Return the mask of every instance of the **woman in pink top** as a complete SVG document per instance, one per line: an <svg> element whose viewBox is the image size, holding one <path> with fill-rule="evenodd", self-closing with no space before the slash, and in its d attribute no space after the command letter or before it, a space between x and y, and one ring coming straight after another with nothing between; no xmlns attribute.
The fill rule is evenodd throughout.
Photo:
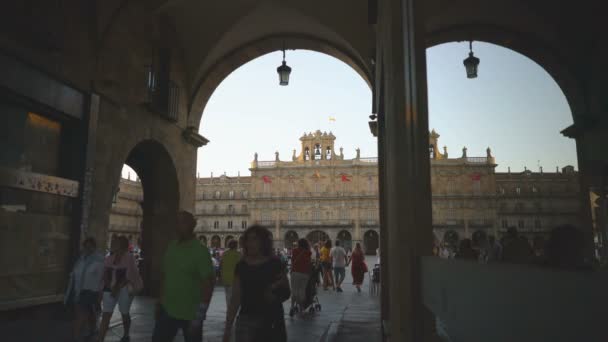
<svg viewBox="0 0 608 342"><path fill-rule="evenodd" d="M129 242L126 237L122 236L112 240L111 245L111 250L112 254L106 258L104 265L103 290L102 308L103 314L100 329L99 342L104 341L112 314L117 304L122 317L124 334L120 342L129 342L130 317L129 312L134 293L138 291L142 288L142 281L137 268L134 257L128 251Z"/></svg>

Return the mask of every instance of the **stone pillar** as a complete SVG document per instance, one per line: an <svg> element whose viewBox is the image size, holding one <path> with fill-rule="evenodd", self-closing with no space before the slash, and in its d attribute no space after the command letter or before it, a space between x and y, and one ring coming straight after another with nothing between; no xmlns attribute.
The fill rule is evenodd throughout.
<svg viewBox="0 0 608 342"><path fill-rule="evenodd" d="M601 238L603 246L603 252L601 258L608 259L608 230L607 232L608 224L608 211L606 198L607 194L606 187L608 186L607 181L607 175L603 174L601 177L600 186L598 192L599 197L597 201L598 205L597 215L596 219L597 233Z"/></svg>
<svg viewBox="0 0 608 342"><path fill-rule="evenodd" d="M580 205L581 222L585 239L585 258L592 261L595 256L595 249L592 213L591 214L592 206L590 200L590 190L593 183L591 168L587 161L585 154L585 142L582 134L576 137L576 142L577 156L579 167Z"/></svg>
<svg viewBox="0 0 608 342"><path fill-rule="evenodd" d="M378 157L379 192L378 196L379 200L379 217L380 239L379 243L380 247L381 281L380 287L381 305L381 315L383 335L389 335L388 326L386 323L390 321L390 311L389 288L390 276L389 272L383 270L388 270L389 265L388 254L388 240L389 236L386 213L386 192L384 178L385 180L385 130L384 109L380 101L378 112L378 135L377 139Z"/></svg>
<svg viewBox="0 0 608 342"><path fill-rule="evenodd" d="M354 239L353 243L360 242L362 242L361 228L360 219L360 203L357 202L357 203L354 209L355 209L354 222ZM353 247L354 249L354 244Z"/></svg>
<svg viewBox="0 0 608 342"><path fill-rule="evenodd" d="M284 245L280 230L280 210L276 208L275 213L275 231L273 235L274 235L274 247L277 248L283 248Z"/></svg>
<svg viewBox="0 0 608 342"><path fill-rule="evenodd" d="M384 115L384 189L383 202L386 220L383 224L389 235L384 237L387 248L380 254L388 256L389 264L382 269L389 274L389 320L388 328L390 341L411 342L429 341L433 338L434 320L432 315L424 306L422 300L420 257L432 254L432 224L430 168L428 149L429 134L428 127L426 69L424 31L420 0L388 0L379 3L378 45L382 52L382 59L377 64L382 64Z"/></svg>

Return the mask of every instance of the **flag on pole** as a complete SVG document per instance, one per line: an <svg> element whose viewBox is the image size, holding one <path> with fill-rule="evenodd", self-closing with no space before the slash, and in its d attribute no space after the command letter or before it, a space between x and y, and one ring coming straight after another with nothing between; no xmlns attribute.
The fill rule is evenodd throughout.
<svg viewBox="0 0 608 342"><path fill-rule="evenodd" d="M329 116L329 121L332 122L336 122L336 118L332 116Z"/></svg>
<svg viewBox="0 0 608 342"><path fill-rule="evenodd" d="M471 177L472 181L480 181L481 177L481 174L477 173L474 174L473 173Z"/></svg>
<svg viewBox="0 0 608 342"><path fill-rule="evenodd" d="M349 175L345 174L341 174L341 181L344 182L349 182L352 180L348 177L350 177Z"/></svg>
<svg viewBox="0 0 608 342"><path fill-rule="evenodd" d="M271 183L272 183L271 178L268 176L263 176L262 178L264 183L268 184Z"/></svg>

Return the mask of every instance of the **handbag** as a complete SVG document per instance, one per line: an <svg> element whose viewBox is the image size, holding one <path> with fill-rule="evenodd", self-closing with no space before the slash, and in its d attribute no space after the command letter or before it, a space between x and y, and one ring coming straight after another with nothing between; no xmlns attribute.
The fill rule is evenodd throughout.
<svg viewBox="0 0 608 342"><path fill-rule="evenodd" d="M366 273L368 272L368 267L366 263L364 261L363 264L363 272Z"/></svg>

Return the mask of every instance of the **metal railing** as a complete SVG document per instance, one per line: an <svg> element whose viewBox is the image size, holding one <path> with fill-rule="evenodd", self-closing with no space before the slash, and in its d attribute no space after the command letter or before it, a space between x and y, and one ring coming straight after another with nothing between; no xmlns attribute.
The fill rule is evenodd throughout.
<svg viewBox="0 0 608 342"><path fill-rule="evenodd" d="M341 220L329 219L331 220L282 220L281 223L282 226L339 226L350 226L354 224L354 220L347 219Z"/></svg>
<svg viewBox="0 0 608 342"><path fill-rule="evenodd" d="M257 167L260 168L268 168L275 167L277 163L276 161L258 161L257 163Z"/></svg>
<svg viewBox="0 0 608 342"><path fill-rule="evenodd" d="M486 157L466 157L466 161L467 163L480 164L484 164L488 162L488 158Z"/></svg>
<svg viewBox="0 0 608 342"><path fill-rule="evenodd" d="M171 81L169 81L168 86L168 106L167 111L164 116L167 119L174 122L178 121L179 107L179 97L180 89L178 85Z"/></svg>

